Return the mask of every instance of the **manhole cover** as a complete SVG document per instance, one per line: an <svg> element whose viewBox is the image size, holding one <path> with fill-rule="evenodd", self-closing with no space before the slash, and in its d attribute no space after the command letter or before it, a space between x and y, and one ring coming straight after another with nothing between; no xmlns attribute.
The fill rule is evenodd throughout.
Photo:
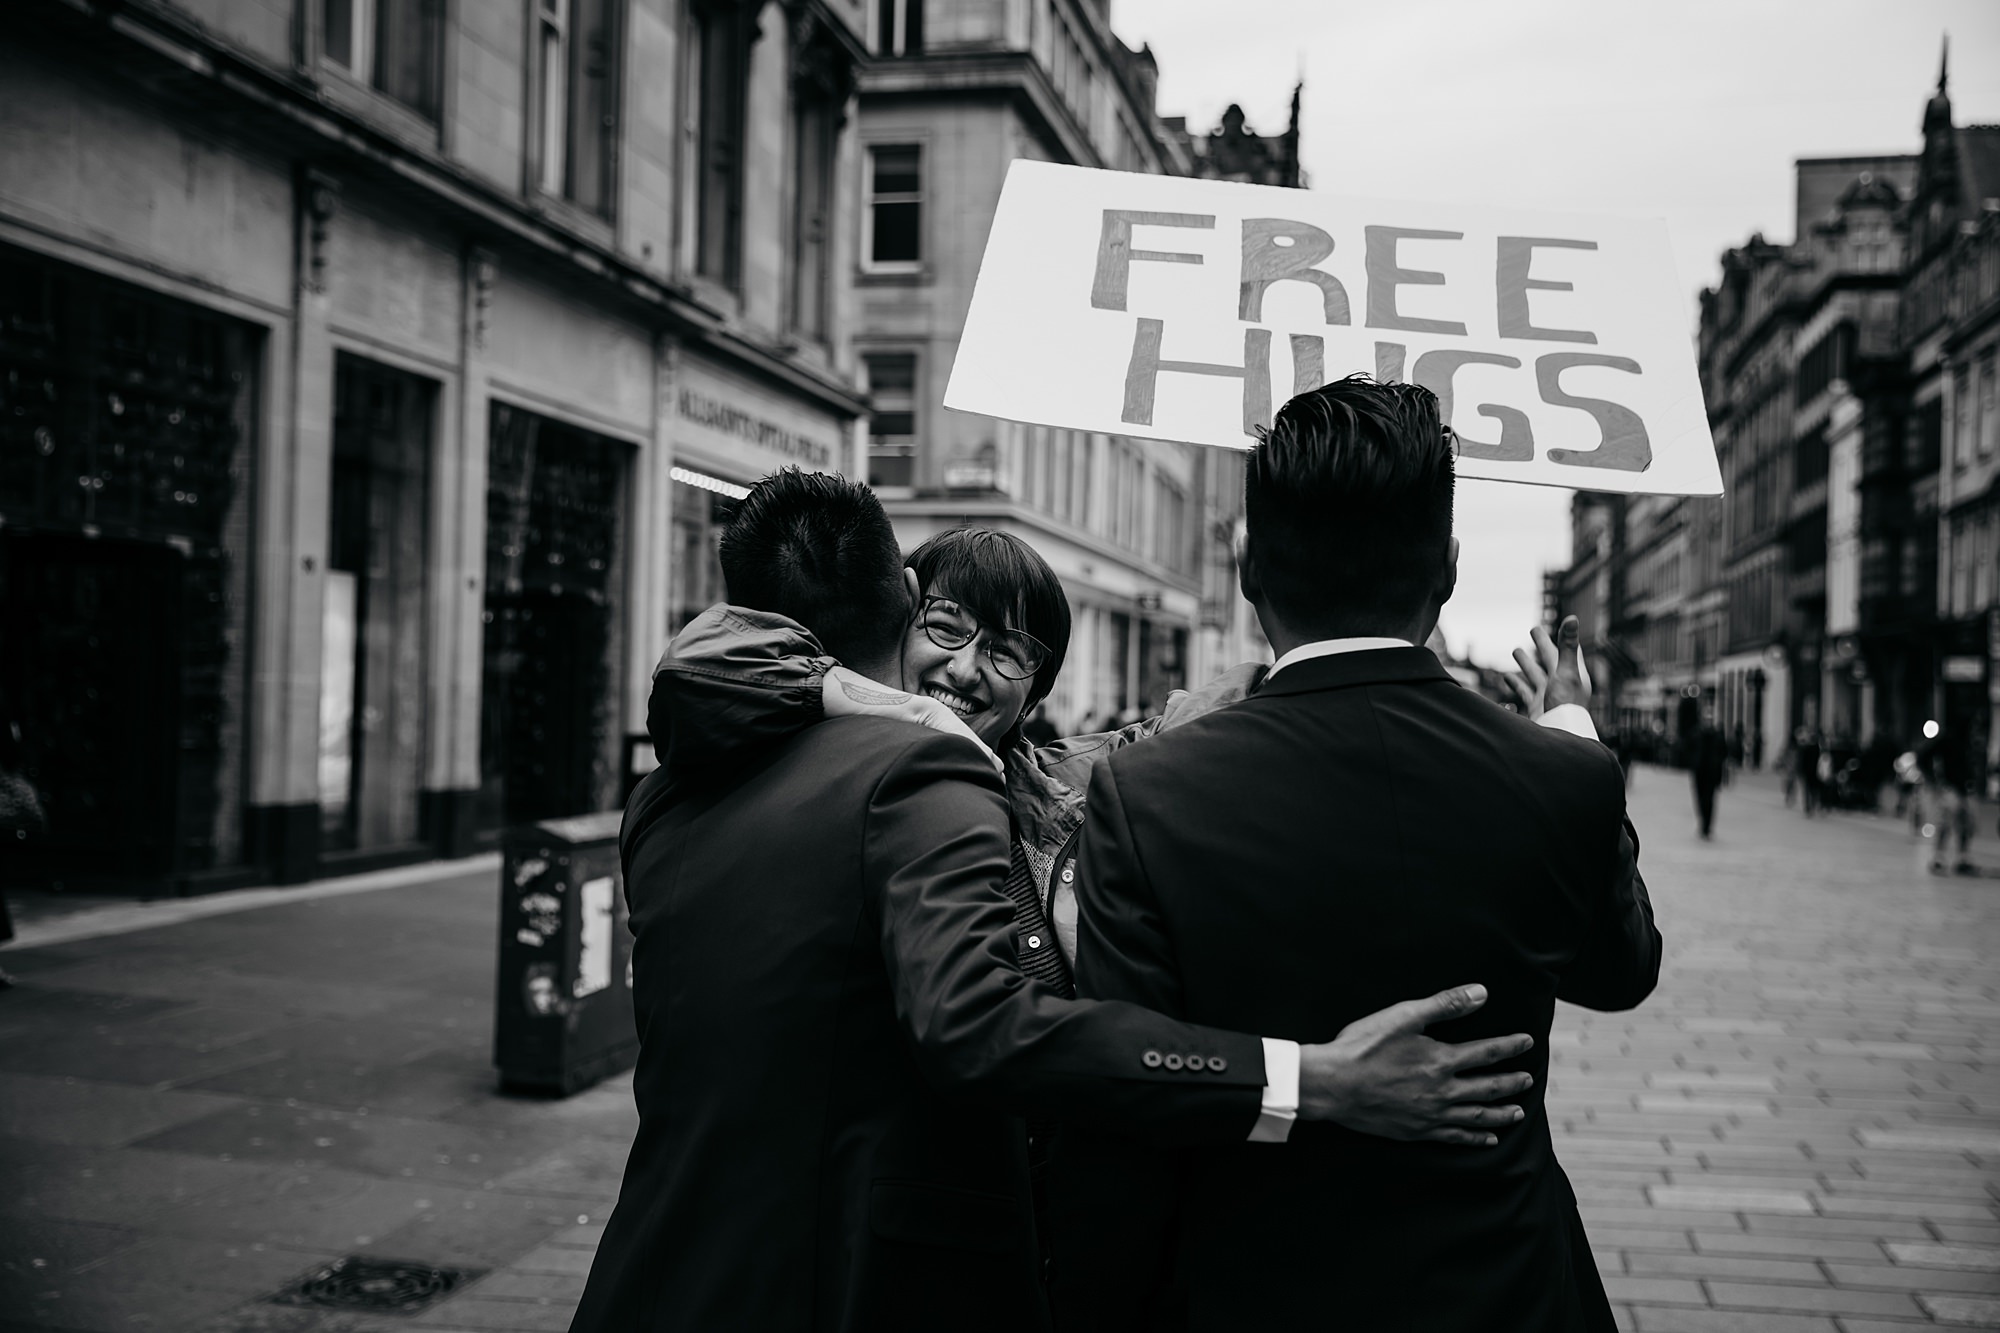
<svg viewBox="0 0 2000 1333"><path fill-rule="evenodd" d="M269 1299L281 1304L394 1313L413 1313L421 1311L482 1274L484 1270L442 1268L419 1263L355 1256L349 1256L317 1269Z"/></svg>

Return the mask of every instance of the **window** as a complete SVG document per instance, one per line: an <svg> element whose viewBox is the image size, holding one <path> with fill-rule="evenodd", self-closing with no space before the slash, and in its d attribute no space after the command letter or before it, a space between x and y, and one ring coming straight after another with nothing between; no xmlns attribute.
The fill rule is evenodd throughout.
<svg viewBox="0 0 2000 1333"><path fill-rule="evenodd" d="M612 84L614 66L610 0L536 0L536 20L534 139L536 156L535 181L539 190L601 215L609 215L611 140L614 126Z"/></svg>
<svg viewBox="0 0 2000 1333"><path fill-rule="evenodd" d="M864 268L874 271L912 271L920 265L922 196L921 151L918 145L879 145L869 149L868 201L864 214Z"/></svg>
<svg viewBox="0 0 2000 1333"><path fill-rule="evenodd" d="M427 118L435 120L440 112L442 0L324 0L322 15L322 50L327 61Z"/></svg>
<svg viewBox="0 0 2000 1333"><path fill-rule="evenodd" d="M876 53L880 55L919 55L923 48L923 16L924 0L877 0Z"/></svg>
<svg viewBox="0 0 2000 1333"><path fill-rule="evenodd" d="M1802 491L1825 479L1828 471L1829 453L1825 430L1822 426L1814 428L1799 438L1795 446L1794 490Z"/></svg>
<svg viewBox="0 0 2000 1333"><path fill-rule="evenodd" d="M864 356L871 400L870 429L869 485L879 487L905 487L913 484L916 425L916 356L912 353L883 353Z"/></svg>
<svg viewBox="0 0 2000 1333"><path fill-rule="evenodd" d="M808 96L796 102L794 121L795 153L792 324L801 334L823 341L828 333L829 253L835 192L835 170L840 108L826 97Z"/></svg>
<svg viewBox="0 0 2000 1333"><path fill-rule="evenodd" d="M1176 572L1188 572L1191 567L1187 528L1187 499L1178 482L1157 471L1154 475L1154 513L1152 558L1159 564Z"/></svg>
<svg viewBox="0 0 2000 1333"><path fill-rule="evenodd" d="M1969 367L1961 367L1955 375L1953 437L1952 454L1955 467L1964 468L1971 460L1973 447L1970 410L1974 399L1974 386Z"/></svg>
<svg viewBox="0 0 2000 1333"><path fill-rule="evenodd" d="M1978 397L1975 411L1978 454L1982 457L1990 456L1995 451L1996 435L2000 435L2000 416L1996 413L1996 376L1995 353L1989 349L1980 360L1978 379Z"/></svg>
<svg viewBox="0 0 2000 1333"><path fill-rule="evenodd" d="M698 93L697 272L734 289L741 279L742 163L748 52L746 25L755 19L731 5L704 5L694 10L698 49Z"/></svg>

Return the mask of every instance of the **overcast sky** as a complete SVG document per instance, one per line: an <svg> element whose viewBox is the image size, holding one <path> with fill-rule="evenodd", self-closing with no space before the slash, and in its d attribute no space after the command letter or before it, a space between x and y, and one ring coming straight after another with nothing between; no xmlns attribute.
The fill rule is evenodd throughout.
<svg viewBox="0 0 2000 1333"><path fill-rule="evenodd" d="M1160 110L1205 131L1236 101L1259 133L1282 131L1294 78L1304 75L1302 154L1313 188L1331 193L1664 216L1671 232L1693 332L1698 291L1717 280L1720 252L1759 231L1772 241L1793 239L1793 158L1860 153L1916 152L1923 108L1936 81L1941 36L1951 33L1951 92L1958 124L2000 122L2000 3L1995 0L1412 0L1112 0L1113 26L1129 44L1151 43L1160 67ZM1568 563L1568 491L1504 483L1463 482L1459 489L1460 583L1443 625L1453 649L1499 665L1539 615L1542 570Z"/></svg>

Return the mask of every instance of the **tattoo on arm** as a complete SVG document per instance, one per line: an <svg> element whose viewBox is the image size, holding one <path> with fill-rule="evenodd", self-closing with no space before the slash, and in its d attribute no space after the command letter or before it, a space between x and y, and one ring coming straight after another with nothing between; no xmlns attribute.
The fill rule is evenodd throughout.
<svg viewBox="0 0 2000 1333"><path fill-rule="evenodd" d="M858 686L845 680L839 680L838 684L843 693L852 701L867 706L890 706L903 704L909 702L913 696L906 693L902 693L870 689Z"/></svg>

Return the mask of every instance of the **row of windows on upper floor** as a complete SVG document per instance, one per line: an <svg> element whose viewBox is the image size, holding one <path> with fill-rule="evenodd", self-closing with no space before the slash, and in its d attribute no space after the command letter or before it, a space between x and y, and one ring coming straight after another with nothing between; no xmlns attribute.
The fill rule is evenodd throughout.
<svg viewBox="0 0 2000 1333"><path fill-rule="evenodd" d="M1149 464L1131 441L1104 440L1105 505L1101 515L1092 509L1095 443L1087 432L1025 425L1009 466L1003 468L992 445L977 459L948 469L942 480L948 488L1003 491L1073 527L1095 531L1113 543L1141 553L1176 573L1192 574L1197 566L1194 523L1188 495L1178 480ZM884 350L862 356L871 406L869 418L869 485L904 489L916 483L919 401L917 352Z"/></svg>
<svg viewBox="0 0 2000 1333"><path fill-rule="evenodd" d="M530 177L536 191L608 218L612 205L614 0L535 0L535 43L530 83ZM697 82L696 273L733 290L741 286L744 165L750 44L756 39L748 21L730 10L693 10ZM327 61L428 119L439 115L442 7L438 0L323 0L321 45ZM795 97L791 309L793 327L816 338L826 335L840 109L826 98ZM919 273L924 259L924 158L921 144L872 144L866 152L860 267L874 273ZM878 40L883 50L900 53L922 48L922 0L878 0Z"/></svg>

